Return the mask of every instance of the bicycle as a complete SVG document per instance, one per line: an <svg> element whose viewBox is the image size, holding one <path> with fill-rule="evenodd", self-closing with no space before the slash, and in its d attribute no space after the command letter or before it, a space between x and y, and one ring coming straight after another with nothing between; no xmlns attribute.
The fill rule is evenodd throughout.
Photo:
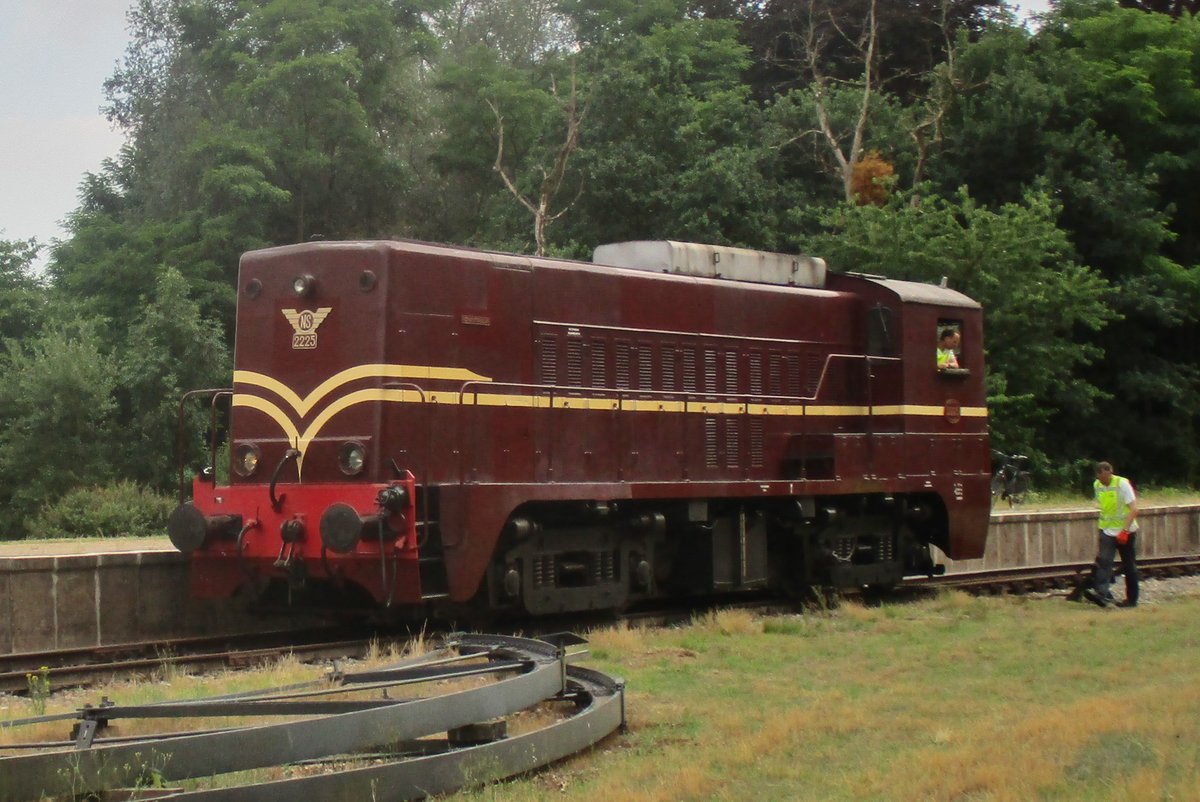
<svg viewBox="0 0 1200 802"><path fill-rule="evenodd" d="M997 500L1007 500L1010 508L1016 504L1023 502L1030 486L1030 473L1024 469L1028 462L1028 456L1016 454L1009 455L998 451L993 451L994 456L999 460L1000 466L995 470L991 483L992 504L995 505Z"/></svg>

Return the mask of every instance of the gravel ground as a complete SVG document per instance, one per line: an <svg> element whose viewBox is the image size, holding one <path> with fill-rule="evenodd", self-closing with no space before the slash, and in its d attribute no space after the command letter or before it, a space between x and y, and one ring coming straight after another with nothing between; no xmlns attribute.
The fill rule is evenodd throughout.
<svg viewBox="0 0 1200 802"><path fill-rule="evenodd" d="M1151 604L1182 597L1200 596L1200 575L1165 579L1144 579L1139 584L1139 604ZM1119 578L1115 583L1114 596L1124 597L1124 588L1123 579Z"/></svg>
<svg viewBox="0 0 1200 802"><path fill-rule="evenodd" d="M1139 606L1151 605L1166 602L1178 598L1200 596L1200 575L1163 579L1141 579L1139 589ZM1113 597L1119 602L1125 598L1123 577L1117 577L1112 586ZM1045 598L1065 598L1068 594L1067 590L1059 590L1039 595Z"/></svg>

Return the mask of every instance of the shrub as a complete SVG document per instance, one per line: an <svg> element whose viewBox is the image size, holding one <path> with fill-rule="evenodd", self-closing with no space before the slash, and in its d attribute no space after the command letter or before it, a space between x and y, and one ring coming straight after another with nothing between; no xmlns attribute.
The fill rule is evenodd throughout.
<svg viewBox="0 0 1200 802"><path fill-rule="evenodd" d="M167 519L175 505L174 499L159 494L129 481L88 488L77 488L41 508L38 514L27 522L27 530L37 537L77 536L82 537L103 537L160 535L164 533Z"/></svg>

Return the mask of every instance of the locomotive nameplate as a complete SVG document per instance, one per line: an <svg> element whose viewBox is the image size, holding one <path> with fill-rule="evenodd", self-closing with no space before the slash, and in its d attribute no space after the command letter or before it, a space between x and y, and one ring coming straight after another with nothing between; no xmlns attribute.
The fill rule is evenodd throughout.
<svg viewBox="0 0 1200 802"><path fill-rule="evenodd" d="M299 350L309 350L317 348L317 329L333 309L329 307L323 307L315 310L282 309L281 311L292 327L294 331L291 348Z"/></svg>

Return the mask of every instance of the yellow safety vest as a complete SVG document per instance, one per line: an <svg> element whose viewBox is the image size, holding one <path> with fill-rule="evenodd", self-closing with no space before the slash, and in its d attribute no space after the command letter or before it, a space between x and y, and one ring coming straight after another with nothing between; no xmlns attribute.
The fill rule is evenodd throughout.
<svg viewBox="0 0 1200 802"><path fill-rule="evenodd" d="M936 356L938 368L946 368L957 367L957 358L955 352L951 349L946 349L938 348Z"/></svg>
<svg viewBox="0 0 1200 802"><path fill-rule="evenodd" d="M1108 485L1102 485L1097 478L1094 482L1094 489L1099 508L1099 529L1125 529L1125 521L1129 508L1120 497L1119 488L1123 478L1113 474ZM1131 522L1131 531L1136 525Z"/></svg>

